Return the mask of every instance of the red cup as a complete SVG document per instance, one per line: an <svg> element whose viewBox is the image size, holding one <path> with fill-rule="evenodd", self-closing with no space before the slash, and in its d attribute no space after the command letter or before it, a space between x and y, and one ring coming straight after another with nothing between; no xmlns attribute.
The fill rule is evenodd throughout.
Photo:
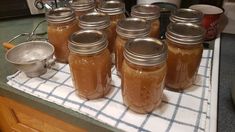
<svg viewBox="0 0 235 132"><path fill-rule="evenodd" d="M223 12L224 12L223 9L220 8L215 6L203 4L195 4L197 5L193 5L189 7L189 8L201 11L204 15L202 22L202 26L206 29L206 33L205 40L207 41L212 40L216 38L219 32L218 30L220 17Z"/></svg>

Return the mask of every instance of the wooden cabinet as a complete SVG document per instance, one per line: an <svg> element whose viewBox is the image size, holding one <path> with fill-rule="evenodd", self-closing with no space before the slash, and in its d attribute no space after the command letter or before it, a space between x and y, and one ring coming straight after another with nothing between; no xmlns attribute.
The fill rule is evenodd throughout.
<svg viewBox="0 0 235 132"><path fill-rule="evenodd" d="M74 126L56 118L48 115L37 110L33 109L28 106L19 103L15 101L8 98L2 97L0 95L0 131L7 132L58 132L84 132L85 130L81 128L77 127Z"/></svg>

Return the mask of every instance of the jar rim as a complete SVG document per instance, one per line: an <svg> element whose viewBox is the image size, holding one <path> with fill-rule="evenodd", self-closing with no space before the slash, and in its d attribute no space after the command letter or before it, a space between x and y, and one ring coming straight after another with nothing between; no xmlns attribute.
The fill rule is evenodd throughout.
<svg viewBox="0 0 235 132"><path fill-rule="evenodd" d="M116 0L108 0L110 1L106 1L100 2L102 3L98 5L97 11L104 13L107 13L109 15L116 15L121 14L125 12L125 4L123 2Z"/></svg>
<svg viewBox="0 0 235 132"><path fill-rule="evenodd" d="M76 11L85 11L90 10L95 8L95 1L93 0L87 0L86 2L74 1L69 5Z"/></svg>
<svg viewBox="0 0 235 132"><path fill-rule="evenodd" d="M177 9L173 11L172 12L170 18L169 18L171 22L184 22L199 23L197 24L201 23L203 16L204 16L202 12L198 10L186 8L181 8Z"/></svg>
<svg viewBox="0 0 235 132"><path fill-rule="evenodd" d="M160 7L156 6L158 5L144 4L137 4L139 5L134 5L131 9L131 16L133 17L142 18L147 20L151 20L158 19L160 16Z"/></svg>

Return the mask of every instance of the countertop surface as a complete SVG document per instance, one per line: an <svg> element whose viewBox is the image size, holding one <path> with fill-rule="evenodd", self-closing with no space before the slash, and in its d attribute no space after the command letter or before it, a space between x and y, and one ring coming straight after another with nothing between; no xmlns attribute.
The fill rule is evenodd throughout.
<svg viewBox="0 0 235 132"><path fill-rule="evenodd" d="M222 34L221 37L220 57L220 62L219 81L219 85L218 114L218 132L234 132L235 130L235 107L233 104L231 93L231 87L235 87L234 83L235 79L235 34Z"/></svg>
<svg viewBox="0 0 235 132"><path fill-rule="evenodd" d="M102 131L118 131L117 129L109 126L103 123L98 122L86 116L77 113L71 110L69 110L57 105L27 94L19 91L19 90L11 88L6 84L6 76L12 74L17 71L15 68L5 61L4 57L6 50L0 45L0 62L1 60L0 69L0 95L14 99L21 103L28 105L32 107L64 121L76 125L81 126L91 131L99 130ZM218 112L218 132L228 132L235 131L235 108L233 104L230 91L232 86L235 73L235 51L234 53L235 45L235 35L229 34L221 34L221 47L219 79L219 89ZM9 40L13 37L21 33L27 32L31 32L36 25L41 21L45 19L44 16L35 16L37 17L22 18L18 19L6 20L0 22L0 44ZM47 31L46 30L44 25L44 28L39 27L38 31L41 32ZM14 43L18 43L23 40L19 40Z"/></svg>
<svg viewBox="0 0 235 132"><path fill-rule="evenodd" d="M95 120L87 116L78 113L74 111L69 109L65 109L65 108L56 104L46 101L34 96L25 93L13 88L6 84L7 80L6 77L16 72L16 69L12 66L4 59L5 57L6 50L1 46L0 47L0 62L1 60L0 67L0 96L8 97L21 103L48 114L69 123L80 127L85 129L89 131L121 131L116 128L110 126L104 123L98 122ZM45 19L45 17L43 16L33 16L35 17L21 18L14 19L8 20L2 20L0 23L0 43L6 42L13 38L15 36L22 33L28 32L31 33L35 26L36 27L38 23ZM44 32L47 30L45 25L38 28L36 32ZM17 44L24 41L26 39L23 37L20 39L16 39L18 40L13 42L13 43Z"/></svg>

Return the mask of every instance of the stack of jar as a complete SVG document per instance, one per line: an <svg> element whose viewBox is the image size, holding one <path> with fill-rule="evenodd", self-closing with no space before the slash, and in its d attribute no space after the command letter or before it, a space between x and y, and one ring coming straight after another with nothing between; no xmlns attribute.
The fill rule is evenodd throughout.
<svg viewBox="0 0 235 132"><path fill-rule="evenodd" d="M46 13L48 24L48 36L49 42L53 44L55 48L55 56L58 61L64 63L69 63L74 86L77 90L78 96L87 99L97 99L105 96L110 90L112 60L113 58L117 72L121 80L122 93L124 104L132 110L138 113L148 113L152 111L161 103L163 92L165 86L171 90L178 91L186 89L193 85L200 62L203 50L202 44L204 39L205 30L200 25L203 14L198 11L190 9L178 9L173 12L170 18L171 23L168 26L166 34L166 41L158 40L159 34L160 21L159 23L160 10L157 5L136 5L132 7L131 14L131 18L125 18L125 5L120 1L115 0L105 1L96 5L93 0L88 0L84 3L75 2L70 5L73 9L65 7L51 10ZM95 4L97 8L95 12Z"/></svg>

